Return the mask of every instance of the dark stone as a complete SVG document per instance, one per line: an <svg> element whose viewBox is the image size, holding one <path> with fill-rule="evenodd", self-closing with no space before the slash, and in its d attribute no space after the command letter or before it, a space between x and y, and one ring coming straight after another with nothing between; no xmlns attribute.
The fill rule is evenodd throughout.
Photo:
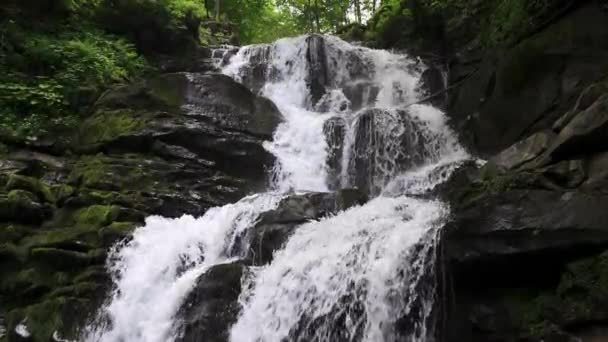
<svg viewBox="0 0 608 342"><path fill-rule="evenodd" d="M238 263L217 265L213 267L199 277L194 289L190 292L178 314L178 322L181 332L176 341L181 342L196 342L203 340L211 342L223 342L229 340L229 328L236 320L240 308L237 300L241 290L241 278L245 272L244 267Z"/></svg>
<svg viewBox="0 0 608 342"><path fill-rule="evenodd" d="M333 215L356 205L362 205L367 201L367 197L359 191L352 189L346 189L331 193L311 193L300 195L292 195L282 200L277 208L261 215L259 221L251 232L248 238L250 246L247 257L254 265L262 265L270 262L275 251L281 248L298 226L310 221Z"/></svg>
<svg viewBox="0 0 608 342"><path fill-rule="evenodd" d="M308 65L307 85L311 94L312 106L314 106L322 98L326 91L326 88L329 84L329 80L325 42L323 36L317 35L311 35L306 38L307 48L306 58Z"/></svg>
<svg viewBox="0 0 608 342"><path fill-rule="evenodd" d="M394 175L418 165L425 160L425 138L422 123L404 111L387 111L379 109L368 109L359 114L355 130L356 140L353 147L352 155L349 165L350 182L363 192L371 194L376 194L384 184ZM381 166L375 164L376 158L380 154L385 158L393 158ZM393 133L402 128L402 133Z"/></svg>
<svg viewBox="0 0 608 342"><path fill-rule="evenodd" d="M608 51L608 29L605 24L608 19L608 14L600 10L597 2L590 1L581 4L565 15L559 16L536 33L514 45L479 58L474 51L470 53L471 57L456 58L450 67L450 84L455 86L450 93L449 115L471 149L485 156L492 155L535 131L551 128L556 120L575 105L580 93L604 75L608 65L605 55Z"/></svg>
<svg viewBox="0 0 608 342"><path fill-rule="evenodd" d="M333 117L326 121L323 128L328 147L328 158L327 162L328 172L328 181L327 179L328 187L333 190L339 189L341 185L342 161L344 149L344 141L346 130L344 119L340 117Z"/></svg>
<svg viewBox="0 0 608 342"><path fill-rule="evenodd" d="M420 80L420 88L425 97L428 97L428 103L435 107L445 109L447 104L447 93L445 90L446 85L445 83L444 72L440 69L436 67L431 67L422 72Z"/></svg>
<svg viewBox="0 0 608 342"><path fill-rule="evenodd" d="M569 122L559 133L548 152L549 158L554 161L568 158L586 153L587 154L608 149L608 94L602 96L585 110L573 117Z"/></svg>

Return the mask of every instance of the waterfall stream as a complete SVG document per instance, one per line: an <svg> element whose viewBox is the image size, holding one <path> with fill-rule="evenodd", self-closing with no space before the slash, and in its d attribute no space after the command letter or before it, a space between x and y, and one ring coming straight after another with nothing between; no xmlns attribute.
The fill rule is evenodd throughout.
<svg viewBox="0 0 608 342"><path fill-rule="evenodd" d="M313 35L279 40L273 44L244 47L221 61L222 72L272 100L285 118L265 146L277 159L268 191L245 198L236 203L211 209L201 218L186 216L176 219L149 217L129 242L115 246L108 263L115 285L113 294L85 334L87 341L172 341L181 333L175 316L198 277L214 265L231 262L243 257L247 246L235 247L236 238L256 223L260 214L276 207L282 198L293 192L324 192L356 187L371 195L371 201L338 214L300 226L268 265L250 268L243 280L244 286L239 299L242 309L229 334L232 342L259 341L427 341L432 337L428 327L433 301L433 291L422 286L423 279L432 273L434 243L449 209L439 201L419 199L411 196L427 191L443 181L467 155L446 123L446 118L440 110L429 105L415 103L425 96L419 81L426 65L405 55L354 46L334 37Z"/></svg>

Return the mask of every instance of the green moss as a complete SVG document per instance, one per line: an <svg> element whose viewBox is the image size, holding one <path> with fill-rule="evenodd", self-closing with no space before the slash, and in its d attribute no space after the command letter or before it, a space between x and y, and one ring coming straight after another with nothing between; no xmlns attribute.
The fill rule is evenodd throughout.
<svg viewBox="0 0 608 342"><path fill-rule="evenodd" d="M103 263L105 254L103 250L99 249L90 251L86 253L67 250L54 248L38 247L40 248L33 248L30 253L30 256L32 260L38 263L50 266L60 270L70 270L79 267Z"/></svg>
<svg viewBox="0 0 608 342"><path fill-rule="evenodd" d="M35 178L13 174L10 175L6 185L7 190L11 190L15 189L26 190L38 195L39 199L50 203L55 203L55 197L50 187L46 184Z"/></svg>
<svg viewBox="0 0 608 342"><path fill-rule="evenodd" d="M19 240L24 236L31 233L32 227L30 227L23 225L11 223L0 224L0 243L11 242L15 242Z"/></svg>
<svg viewBox="0 0 608 342"><path fill-rule="evenodd" d="M126 189L131 189L139 191L149 191L154 183L146 169L146 164L140 155L124 155L119 159L115 159L99 154L95 156L83 156L75 165L69 177L70 184L78 185L98 191L98 195L105 196L115 196L102 192L109 191L116 191L123 195Z"/></svg>
<svg viewBox="0 0 608 342"><path fill-rule="evenodd" d="M36 196L30 192L29 191L21 190L11 190L8 194L7 198L10 202L27 203L32 202L37 200Z"/></svg>
<svg viewBox="0 0 608 342"><path fill-rule="evenodd" d="M60 184L52 187L52 192L56 200L60 203L64 201L68 198L75 194L76 191L75 188L69 185L65 184Z"/></svg>
<svg viewBox="0 0 608 342"><path fill-rule="evenodd" d="M157 99L158 102L162 103L164 107L178 109L181 107L184 102L187 88L190 83L187 79L186 75L182 74L167 74L159 77L159 78L148 80L149 93L153 99Z"/></svg>
<svg viewBox="0 0 608 342"><path fill-rule="evenodd" d="M109 205L94 205L89 207L82 209L76 212L75 216L75 220L78 225L88 226L101 227L109 224L117 218L120 210L119 206Z"/></svg>
<svg viewBox="0 0 608 342"><path fill-rule="evenodd" d="M8 328L12 328L24 321L26 325L33 341L49 341L53 340L52 336L55 331L61 332L66 330L70 332L74 329L75 322L86 318L85 311L89 308L90 304L88 300L70 297L59 297L44 301L40 303L28 306L24 308L11 311L8 316Z"/></svg>
<svg viewBox="0 0 608 342"><path fill-rule="evenodd" d="M92 117L86 120L81 127L79 143L84 146L97 145L112 141L122 136L135 132L140 129L145 125L145 121L136 117L135 112L128 110L114 110L110 111L102 111L98 112Z"/></svg>
<svg viewBox="0 0 608 342"><path fill-rule="evenodd" d="M517 290L502 294L515 329L537 340L559 331L561 326L583 322L596 322L608 319L608 271L608 251L597 256L580 260L567 264L558 284L554 287L541 290Z"/></svg>
<svg viewBox="0 0 608 342"><path fill-rule="evenodd" d="M104 266L93 266L88 268L82 272L74 278L74 283L89 282L98 283L104 281L108 279L108 275L106 270Z"/></svg>
<svg viewBox="0 0 608 342"><path fill-rule="evenodd" d="M73 285L58 288L49 294L50 297L63 297L67 296L74 297L81 297L88 298L93 297L96 292L100 290L101 286L102 285L91 282L80 282Z"/></svg>
<svg viewBox="0 0 608 342"><path fill-rule="evenodd" d="M50 214L49 208L40 204L35 195L28 191L22 190L11 190L6 196L0 196L0 219L6 221L10 222L31 223L36 224L41 222L49 216Z"/></svg>
<svg viewBox="0 0 608 342"><path fill-rule="evenodd" d="M113 222L112 224L99 230L99 237L102 242L103 246L108 246L112 245L116 242L126 237L131 233L132 233L136 226L136 224L132 222Z"/></svg>

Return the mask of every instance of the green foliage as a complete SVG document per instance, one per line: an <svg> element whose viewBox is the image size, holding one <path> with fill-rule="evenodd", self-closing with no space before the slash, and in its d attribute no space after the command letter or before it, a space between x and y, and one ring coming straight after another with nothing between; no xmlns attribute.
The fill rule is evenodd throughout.
<svg viewBox="0 0 608 342"><path fill-rule="evenodd" d="M80 95L83 86L99 90L113 83L126 81L142 74L148 68L145 60L137 54L133 46L122 39L91 29L87 31L69 31L58 34L31 32L23 30L18 34L21 38L4 47L6 53L0 57L0 70L6 70L0 77L0 129L10 132L18 136L37 135L51 129L55 126L74 127L78 120L77 111L82 104ZM19 29L10 26L10 30Z"/></svg>
<svg viewBox="0 0 608 342"><path fill-rule="evenodd" d="M24 45L25 51L24 55L29 61L33 61L44 72L50 73L59 82L72 89L76 88L78 84L84 82L95 85L99 85L127 80L132 77L140 74L145 68L145 61L136 52L132 45L119 38L106 35L100 32L93 30L85 32L67 33L57 37L45 35L32 35Z"/></svg>

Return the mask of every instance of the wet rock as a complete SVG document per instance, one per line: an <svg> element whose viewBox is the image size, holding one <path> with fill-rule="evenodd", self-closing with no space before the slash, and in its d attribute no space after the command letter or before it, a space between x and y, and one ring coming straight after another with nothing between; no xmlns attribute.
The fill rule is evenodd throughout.
<svg viewBox="0 0 608 342"><path fill-rule="evenodd" d="M608 115L608 94L602 96L594 103L585 110L579 113L562 129L553 143L548 154L552 160L558 160L569 157L579 155L583 152L586 153L605 150L608 146Z"/></svg>
<svg viewBox="0 0 608 342"><path fill-rule="evenodd" d="M325 41L322 35L311 35L306 38L307 49L306 57L308 65L307 85L310 93L313 106L322 98L326 91L326 87L328 86L329 79L326 53L325 48Z"/></svg>
<svg viewBox="0 0 608 342"><path fill-rule="evenodd" d="M608 152L602 152L591 157L588 163L587 168L588 177L584 184L580 187L586 190L599 191L597 192L608 193Z"/></svg>
<svg viewBox="0 0 608 342"><path fill-rule="evenodd" d="M223 342L229 340L229 328L236 320L240 308L237 300L241 290L241 279L245 271L244 266L238 263L217 265L213 267L199 277L195 286L185 300L183 305L178 314L178 324L180 328L180 336L175 340L181 342L193 342L203 340L211 342Z"/></svg>
<svg viewBox="0 0 608 342"><path fill-rule="evenodd" d="M300 195L292 195L282 200L277 208L261 215L259 221L246 239L250 241L250 246L247 257L254 265L262 265L270 262L275 251L281 248L298 226L307 222L335 214L356 205L362 205L367 201L367 197L359 191L352 189L346 189L331 193L311 193Z"/></svg>
<svg viewBox="0 0 608 342"><path fill-rule="evenodd" d="M162 157L185 159L184 163L191 169L198 169L200 174L218 173L232 176L243 182L251 183L250 189L259 187L265 178L266 170L273 165L274 157L262 147L262 143L271 137L276 126L281 121L281 116L274 104L267 99L255 96L244 86L223 75L169 74L154 80L125 89L121 88L107 94L98 102L96 113L83 124L79 148L87 152L100 151L122 153L155 153Z"/></svg>
<svg viewBox="0 0 608 342"><path fill-rule="evenodd" d="M445 88L445 77L443 71L436 67L431 67L422 72L420 79L420 83L419 87L425 96L429 98L428 103L438 108L445 109L447 104L447 92L444 92Z"/></svg>
<svg viewBox="0 0 608 342"><path fill-rule="evenodd" d="M421 122L404 111L394 110L369 109L360 113L356 125L355 132L356 140L352 148L352 156L348 165L351 184L366 193L375 194L396 174L418 165L424 160L425 146L425 131Z"/></svg>
<svg viewBox="0 0 608 342"><path fill-rule="evenodd" d="M325 135L328 147L328 155L327 166L329 171L328 174L328 178L327 182L330 189L334 190L340 187L342 168L342 162L344 150L344 142L346 130L344 119L340 117L333 117L326 121L323 128L324 134Z"/></svg>
<svg viewBox="0 0 608 342"><path fill-rule="evenodd" d="M573 248L584 245L600 245L608 243L608 230L603 223L608 219L608 213L604 209L608 203L608 198L601 196L591 196L575 192L565 192L534 190L511 190L499 194L487 196L468 209L458 213L456 221L445 237L449 242L448 255L460 263L472 263L485 260L499 260L503 258L551 249L555 250Z"/></svg>
<svg viewBox="0 0 608 342"><path fill-rule="evenodd" d="M555 136L552 132L546 131L540 131L523 140L518 142L500 153L491 159L490 162L496 165L496 166L510 170L522 167L525 167L525 164L531 162L542 155L549 147Z"/></svg>
<svg viewBox="0 0 608 342"><path fill-rule="evenodd" d="M350 102L350 109L355 112L366 106L374 104L376 100L380 90L378 86L371 82L362 81L358 81L351 84L347 84L343 85L343 92L346 97Z"/></svg>

